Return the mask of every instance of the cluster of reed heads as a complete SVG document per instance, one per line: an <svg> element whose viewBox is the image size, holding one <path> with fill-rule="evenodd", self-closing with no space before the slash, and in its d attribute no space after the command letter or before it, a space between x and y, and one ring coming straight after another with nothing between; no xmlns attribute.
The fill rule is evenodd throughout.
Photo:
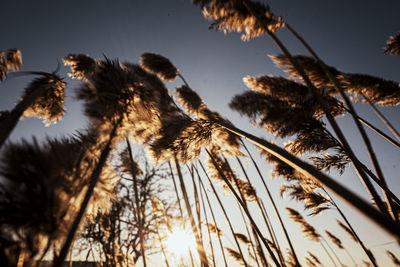
<svg viewBox="0 0 400 267"><path fill-rule="evenodd" d="M299 34L283 19L274 15L269 7L259 2L231 0L197 1L193 3L202 7L205 18L212 21L211 27L224 32L243 32L242 39L247 41L258 36L269 36L282 51L282 55L270 56L276 65L286 71L287 77L264 75L242 79L249 90L233 97L229 106L274 136L290 140L282 147L237 128L230 121L208 107L171 62L161 55L146 53L141 56L139 64L107 59L96 59L80 54L70 54L63 58L64 65L71 67L70 78L81 80L81 85L76 90L76 98L82 101L89 122L86 128L71 136L35 141L5 142L22 117L39 117L48 125L58 122L65 113L64 104L66 81L55 72L8 72L22 67L21 53L16 49L0 53L0 81L11 75L20 74L37 76L27 87L15 107L9 111L2 111L0 119L1 173L0 208L1 260L10 264L38 264L51 251L54 266L62 266L76 238L86 240L86 248L100 247L104 266L129 266L141 259L144 266L148 264L147 252L155 247L163 254L165 266L173 266L179 263L171 261L163 241L174 223L189 224L196 241L196 251L190 251L192 266L228 265L231 259L245 266L301 266L344 265L343 260L359 265L361 260L367 265L378 266L379 262L330 194L341 198L397 240L400 236L400 200L390 189L364 125L392 144L394 149L400 149L400 135L376 106L397 106L400 102L400 83L368 75L345 73L325 64ZM261 155L272 167L272 177L282 177L281 195L303 203L308 216L319 216L328 210L336 210L339 217L338 225L364 252L363 259L354 259L336 233L311 225L298 210L287 207L288 217L300 225L305 237L321 245L324 255L308 250L306 255L299 255L285 219L268 185L268 181L246 144L247 140L256 145ZM373 171L357 157L336 119L341 116L351 116L368 150ZM353 167L373 202L366 201L327 174L332 170L340 174ZM216 183L233 196L238 205L246 233L238 233L220 195ZM352 102L360 101L369 105L387 125L393 138L358 115ZM168 170L146 168L144 172L133 158L131 142L143 146L156 164L168 164ZM295 36L311 55L292 55L275 33L286 29ZM167 179L173 182L176 200L161 200L158 184ZM400 34L387 41L386 53L400 54ZM180 78L182 82L172 96L164 83ZM256 179L263 183L263 199L252 183ZM213 200L224 214L224 219L215 217ZM392 251L387 252L393 263L400 266L400 261ZM234 239L233 247L227 246L224 235ZM178 216L166 207L179 205ZM348 259L338 257L337 250L347 252ZM233 167L233 160L243 174L243 179ZM242 162L249 159L255 172ZM268 203L272 210L266 210L264 203ZM123 232L128 239L120 240ZM278 223L271 223L272 216ZM189 183L194 190L188 190Z"/></svg>

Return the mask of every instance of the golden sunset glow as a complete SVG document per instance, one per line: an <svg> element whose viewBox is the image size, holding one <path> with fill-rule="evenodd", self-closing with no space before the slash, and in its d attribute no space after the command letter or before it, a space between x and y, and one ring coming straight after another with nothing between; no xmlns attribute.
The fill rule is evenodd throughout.
<svg viewBox="0 0 400 267"><path fill-rule="evenodd" d="M191 0L185 1L21 1L2 1L2 22L0 60L0 266L44 266L187 267L400 266L400 162L400 84L399 65L400 53L399 0L378 3L372 1Z"/></svg>
<svg viewBox="0 0 400 267"><path fill-rule="evenodd" d="M189 255L189 250L194 251L195 251L196 247L196 242L193 234L188 230L187 230L180 228L174 228L172 232L169 234L167 239L165 243L167 249L172 253L178 256L185 256Z"/></svg>

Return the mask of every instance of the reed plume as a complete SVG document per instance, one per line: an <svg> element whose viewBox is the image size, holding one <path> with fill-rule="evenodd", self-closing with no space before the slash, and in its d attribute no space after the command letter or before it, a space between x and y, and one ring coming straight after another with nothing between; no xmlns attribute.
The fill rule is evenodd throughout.
<svg viewBox="0 0 400 267"><path fill-rule="evenodd" d="M150 144L150 149L153 157L157 160L169 160L175 153L180 162L186 162L195 159L200 155L202 147L208 145L211 141L213 125L204 121L198 120L192 120L186 116L176 115L162 121L162 126L154 139Z"/></svg>
<svg viewBox="0 0 400 267"><path fill-rule="evenodd" d="M301 186L301 184L296 185L282 185L280 192L281 196L286 193L288 193L289 197L298 201L302 201L304 205L304 209L313 211L308 215L316 215L325 210L330 209L331 203L328 199L321 194L317 192L315 192L311 189Z"/></svg>
<svg viewBox="0 0 400 267"><path fill-rule="evenodd" d="M310 96L309 88L299 82L281 77L261 75L262 76L254 77L248 76L242 79L247 87L253 91L262 93L279 99L288 103L292 107L302 107L310 110L314 110L313 116L317 118L321 117L328 110L332 116L341 116L345 112L341 102L329 95L324 93L324 91L316 91ZM318 97L318 101L314 100Z"/></svg>
<svg viewBox="0 0 400 267"><path fill-rule="evenodd" d="M260 93L248 91L234 97L229 106L241 114L249 117L253 123L256 123L268 131L282 138L297 134L301 134L303 135L310 134L314 131L323 131L323 124L312 116L314 112L310 109L298 106L293 107L287 102L271 96Z"/></svg>
<svg viewBox="0 0 400 267"><path fill-rule="evenodd" d="M0 82L4 80L7 76L7 72L11 70L20 70L22 66L22 55L19 49L11 49L10 50L4 51L0 51Z"/></svg>
<svg viewBox="0 0 400 267"><path fill-rule="evenodd" d="M234 236L235 234L236 238L245 244L248 245L252 242L250 240L245 234L239 233L235 233Z"/></svg>
<svg viewBox="0 0 400 267"><path fill-rule="evenodd" d="M314 267L318 266L317 265L317 264L313 262L311 258L307 257L305 257L307 266Z"/></svg>
<svg viewBox="0 0 400 267"><path fill-rule="evenodd" d="M351 229L338 220L337 221L338 225L349 235L351 239L352 239L356 242L358 242L358 241L353 232Z"/></svg>
<svg viewBox="0 0 400 267"><path fill-rule="evenodd" d="M177 76L179 76L185 84L177 88L176 93L179 102L188 113L195 116L198 121L205 120L206 123L210 122L210 125L216 122L222 122L228 125L232 125L228 120L222 117L219 113L212 111L206 106L197 93L194 92L183 77L167 58L157 55L147 53L142 56L142 63L143 68L148 69L157 75L162 78L165 76L162 71L156 71L156 67L152 70L151 64L153 59L162 63L159 67L171 73L173 69ZM161 88L155 92L160 92L159 100L164 100L165 108L161 108L162 112L158 115L168 121L170 116L176 116L179 114L186 116L174 102L168 93L163 83L154 75L146 72L146 71L135 65L129 64L125 64L137 74L147 79L153 87ZM222 127L213 127L212 136L213 143L217 144L222 147L226 147L225 154L236 155L242 155L240 148L239 137ZM150 60L146 64L146 58ZM163 102L157 105L162 106Z"/></svg>
<svg viewBox="0 0 400 267"><path fill-rule="evenodd" d="M300 213L293 209L288 207L286 207L286 209L288 212L291 219L296 222L302 227L302 231L305 235L307 237L311 240L316 242L320 242L321 235L319 234L315 228L305 221L303 217Z"/></svg>
<svg viewBox="0 0 400 267"><path fill-rule="evenodd" d="M345 91L354 95L354 100L356 100L363 95L364 95L374 103L383 106L392 106L400 104L400 87L398 82L387 80L369 75L361 74L344 73L331 66L326 66L331 74L336 77ZM338 92L326 73L315 59L307 56L298 55L294 57L304 69L314 86L322 90L331 95L336 95ZM285 67L287 72L292 79L297 79L302 80L302 78L291 64L290 60L285 55L280 55L271 57L278 67Z"/></svg>
<svg viewBox="0 0 400 267"><path fill-rule="evenodd" d="M296 155L301 155L308 152L320 153L330 149L334 151L334 154L326 154L330 161L324 161L324 158L316 156L311 158L319 170L328 170L331 168L336 168L343 172L349 160L339 141L330 134L325 127L324 123L318 119L320 112L321 106L315 105L314 106L300 102L305 98L296 87L302 87L305 95L306 89L291 81L286 81L282 78L278 78L263 76L256 78L247 78L246 81L252 89L256 88L256 91L248 91L234 97L230 103L230 107L244 115L247 115L255 123L264 128L268 131L283 138L294 135L296 137L286 144L285 148ZM295 88L286 91L284 87L279 87L286 84ZM337 115L341 112L341 108L336 109L332 108L331 111ZM283 99L277 99L278 94ZM332 107L338 106L334 102ZM283 93L271 93L277 91Z"/></svg>
<svg viewBox="0 0 400 267"><path fill-rule="evenodd" d="M312 260L318 264L322 264L321 263L317 256L316 256L312 253L309 251L307 251L308 254Z"/></svg>
<svg viewBox="0 0 400 267"><path fill-rule="evenodd" d="M206 108L206 107L203 101L198 94L189 87L185 85L184 85L177 87L175 92L178 98L178 101L182 106L190 115L196 115L200 113L202 109Z"/></svg>
<svg viewBox="0 0 400 267"><path fill-rule="evenodd" d="M243 78L243 81L248 88L256 92L262 93L268 95L287 101L290 103L295 104L303 101L301 98L306 96L308 92L308 88L305 86L297 82L281 77L276 77L269 75L261 75L257 77L247 76Z"/></svg>
<svg viewBox="0 0 400 267"><path fill-rule="evenodd" d="M322 156L315 156L311 157L311 159L314 165L318 170L322 170L329 171L332 169L336 169L339 173L340 175L343 174L350 161L349 157L341 151L339 153L335 154L325 154Z"/></svg>
<svg viewBox="0 0 400 267"><path fill-rule="evenodd" d="M147 71L151 73L156 74L164 81L174 81L178 74L178 71L174 65L166 58L160 55L151 53L145 53L141 55L140 60L142 67Z"/></svg>
<svg viewBox="0 0 400 267"><path fill-rule="evenodd" d="M287 255L285 261L285 265L289 267L295 267L299 266L296 260L295 259L293 254L292 251L288 250L287 251Z"/></svg>
<svg viewBox="0 0 400 267"><path fill-rule="evenodd" d="M307 56L301 55L295 55L291 57L293 57L299 65L303 68L305 73L315 87L326 92L326 93L335 94L336 92L333 84L328 77L325 71L323 70L315 59ZM279 55L275 56L270 56L270 57L278 68L285 68L284 70L291 78L299 81L304 82L303 77L297 72L295 67L291 63L290 59L285 55ZM327 65L327 70L335 76L337 76L341 73L336 69Z"/></svg>
<svg viewBox="0 0 400 267"><path fill-rule="evenodd" d="M399 266L400 266L400 262L399 258L398 258L389 250L386 251L387 254L391 259L394 265Z"/></svg>
<svg viewBox="0 0 400 267"><path fill-rule="evenodd" d="M177 88L175 93L176 93L179 102L189 114L193 115L197 118L206 120L212 122L223 122L228 125L233 125L230 121L224 118L217 112L210 110L197 93L188 86L184 85ZM239 156L243 154L240 151L240 144L239 137L232 133L221 127L215 127L213 134L213 143L221 147L221 151L228 156L233 155Z"/></svg>
<svg viewBox="0 0 400 267"><path fill-rule="evenodd" d="M362 180L366 185L368 190L376 201L380 209L381 213L390 215L390 212L381 203L380 198L376 191L372 186L368 178L357 160L340 128L331 114L323 104L323 109L330 123L334 129L349 156L352 160ZM277 45L285 54L289 58L292 65L301 76L309 89L310 95L309 99L313 98L311 96L315 90L315 88L307 76L304 71L294 59L288 50L269 28L267 23L263 22L262 18L253 5L249 4L248 1L242 1L241 3L253 17L254 21L258 22ZM369 140L363 128L357 120L357 115L350 101L346 96L336 81L335 86L338 91L340 91L342 97L351 110L351 113L367 147L369 154L380 179L384 182L384 179ZM290 28L289 30L299 38L309 51L312 52L314 57L320 61L316 54L302 38ZM237 128L236 132L242 132L242 135L248 137L249 135L244 133ZM392 218L385 217L388 221ZM342 190L347 190L346 188L342 188ZM387 202L391 202L389 198ZM324 67L323 63L320 64ZM236 4L233 1L232 4Z"/></svg>
<svg viewBox="0 0 400 267"><path fill-rule="evenodd" d="M400 55L400 33L398 33L394 36L391 36L387 42L384 51L387 53L393 54Z"/></svg>
<svg viewBox="0 0 400 267"><path fill-rule="evenodd" d="M206 19L213 21L209 28L214 28L220 31L229 32L234 31L239 32L243 32L242 36L242 40L248 40L265 34L266 31L262 24L254 19L253 15L247 9L246 5L250 5L257 13L264 24L268 26L268 30L275 33L285 25L281 17L277 17L273 14L268 6L262 3L246 1L245 5L242 1L229 1L215 0L213 1L195 1L195 4L199 4L203 6L203 14Z"/></svg>
<svg viewBox="0 0 400 267"><path fill-rule="evenodd" d="M333 243L340 249L344 249L344 248L340 239L327 230L325 230L325 231L329 238L332 242Z"/></svg>
<svg viewBox="0 0 400 267"><path fill-rule="evenodd" d="M22 65L22 55L19 49L11 49L7 51L6 60L6 64L7 68L13 70L17 70L21 69Z"/></svg>
<svg viewBox="0 0 400 267"><path fill-rule="evenodd" d="M395 106L400 104L400 86L398 82L392 81L369 75L359 74L347 74L345 73L338 77L342 80L344 89L348 92L354 95L354 99L356 100L364 95L373 103L382 106Z"/></svg>
<svg viewBox="0 0 400 267"><path fill-rule="evenodd" d="M237 262L241 265L245 265L249 267L252 267L246 263L244 262L246 262L242 255L242 254L235 250L231 248L227 247L224 248L228 251L228 252L231 257Z"/></svg>
<svg viewBox="0 0 400 267"><path fill-rule="evenodd" d="M90 57L86 55L80 54L69 54L63 58L63 62L65 66L70 66L71 70L72 71L68 73L68 76L74 79L78 79L82 80L87 81L91 75L95 72L96 65L96 61Z"/></svg>
<svg viewBox="0 0 400 267"><path fill-rule="evenodd" d="M57 75L53 74L34 79L25 89L23 94L22 99L27 98L34 93L34 91L44 88L44 93L35 100L23 113L23 117L37 117L42 118L46 126L48 126L52 123L57 123L64 115L65 111L64 107L66 83L63 78L62 78Z"/></svg>
<svg viewBox="0 0 400 267"><path fill-rule="evenodd" d="M222 230L215 225L215 224L208 222L207 224L208 230L209 228L211 232L218 235L223 235L223 234Z"/></svg>
<svg viewBox="0 0 400 267"><path fill-rule="evenodd" d="M227 192L231 192L229 188L225 181L225 177L227 180L234 189L239 191L243 196L245 201L256 201L257 196L256 191L253 185L247 181L237 177L236 173L231 168L229 164L226 159L222 159L218 154L219 148L214 146L210 152L210 155L207 161L207 166L210 171L210 177L215 179L221 182L222 186Z"/></svg>
<svg viewBox="0 0 400 267"><path fill-rule="evenodd" d="M34 80L25 88L23 96L11 111L2 112L1 117L1 121L2 127L0 127L0 146L2 146L9 136L21 118L25 116L38 116L42 118L47 126L52 122L56 122L64 115L64 91L66 84L62 78L58 76L55 72L51 73L41 72L27 72L22 74L42 76Z"/></svg>
<svg viewBox="0 0 400 267"><path fill-rule="evenodd" d="M322 152L332 148L337 149L341 147L339 142L326 130L324 123L315 117L315 110L308 105L305 107L302 105L293 105L287 101L279 99L270 95L251 91L248 91L234 97L229 106L243 115L247 115L255 123L272 133L282 138L295 135L295 139L288 143L286 147L289 151L297 155L303 154L307 152Z"/></svg>

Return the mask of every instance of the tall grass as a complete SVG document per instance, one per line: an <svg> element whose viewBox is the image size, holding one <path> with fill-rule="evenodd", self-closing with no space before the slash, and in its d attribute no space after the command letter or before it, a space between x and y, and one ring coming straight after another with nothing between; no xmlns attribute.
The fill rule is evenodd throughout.
<svg viewBox="0 0 400 267"><path fill-rule="evenodd" d="M371 141L361 122L399 148L398 142L358 115L351 100L361 99L369 105L399 141L399 133L376 106L394 106L400 103L399 83L367 75L345 73L324 63L302 36L282 18L274 15L269 6L248 0L204 0L192 2L201 6L205 16L217 30L243 32L242 39L247 41L259 36L269 36L283 54L271 57L279 67L284 68L289 77L260 76L243 78L250 90L236 96L231 100L230 107L270 133L283 139L293 138L282 147L236 127L219 113L210 109L170 60L160 55L145 52L140 59L140 65L104 59L95 60L85 55L67 55L63 62L72 69L69 76L82 82L76 93L78 99L84 101L84 110L89 120L88 133L76 137L31 144L25 141L18 144L10 143L3 146L0 173L8 181L0 184L0 210L5 216L0 221L1 241L2 257L20 266L34 262L35 257L42 259L49 250L53 250L53 267L62 266L78 233L85 239L92 237L82 234L82 228L98 227L111 242L110 263L120 262L118 253L131 253L121 249L121 241L110 228L119 225L118 234L138 232L133 239L135 262L141 257L143 266L149 266L148 256L153 252L149 232L157 241L157 252L163 254L165 266L172 266L165 241L174 224L189 225L196 241L196 250L188 252L191 266L217 266L221 255L225 266L233 260L244 266L301 266L303 262L311 266L325 264L324 256L308 250L308 255L301 255L282 212L260 164L244 142L249 141L258 147L262 155L273 168L273 175L282 177L281 195L301 202L309 216L320 216L333 206L345 223L338 222L340 228L360 245L374 266L378 263L342 210L329 194L328 189L397 240L400 236L399 199L389 186ZM40 76L28 85L21 99L12 111L1 113L0 147L4 144L21 117L30 116L42 117L46 123L57 122L64 115L64 92L67 84L56 73L32 72L18 72ZM173 185L173 202L177 204L177 216L170 216L156 199L163 192L142 191L149 181L139 179L130 140L146 148L156 165L167 162L170 169L163 174ZM133 190L129 203L135 220L131 228L119 223L127 213L117 218L106 212L93 210L91 203L99 201L95 192L106 194L124 174L130 173ZM290 218L300 224L306 237L320 245L333 265L344 264L324 236L296 210L287 207ZM351 146L346 133L337 122L337 116L350 116L361 136L374 171L369 170ZM342 185L326 173L334 169L340 174L348 170L351 165L373 201L366 201L355 193L356 189ZM17 49L0 53L0 82L7 77L9 70L21 69L21 54ZM214 182L236 199L245 235L235 228L236 215L230 213ZM299 41L311 56L294 55L276 34L285 29ZM340 238L327 229L324 233L338 249L345 251L353 264L358 263L346 249ZM388 40L387 53L399 54L399 35ZM114 154L125 155L120 172L111 170ZM251 162L263 187L255 188L251 169L243 163L248 158ZM176 102L164 83L178 80L183 84L175 89ZM388 255L397 266L400 260L389 250ZM115 213L124 203L112 200ZM149 224L149 210L157 217L154 224ZM240 178L233 164L234 159L245 178ZM234 239L234 248L225 245L228 237ZM27 216L24 223L22 214L33 208L32 216ZM216 217L216 202L224 216ZM66 156L62 163L55 162L63 152ZM219 229L222 225L229 228L229 235ZM119 148L125 141L128 149L123 151ZM264 204L272 205L273 214ZM385 201L378 192L377 187L381 189ZM203 182L204 175L208 182L208 188ZM44 166L40 159L46 160L49 164ZM215 245L214 232L220 248ZM185 163L189 172L182 170ZM39 211L35 205L44 205ZM72 198L76 203L70 208ZM113 191L113 199L119 195Z"/></svg>

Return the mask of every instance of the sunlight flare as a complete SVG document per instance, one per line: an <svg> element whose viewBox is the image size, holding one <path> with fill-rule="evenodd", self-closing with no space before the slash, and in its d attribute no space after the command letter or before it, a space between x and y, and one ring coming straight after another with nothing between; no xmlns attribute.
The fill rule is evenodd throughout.
<svg viewBox="0 0 400 267"><path fill-rule="evenodd" d="M189 254L189 250L194 251L195 251L196 247L196 242L193 233L188 230L187 230L180 228L174 228L170 234L168 236L165 242L167 249L172 253L176 255L183 256L187 255Z"/></svg>

